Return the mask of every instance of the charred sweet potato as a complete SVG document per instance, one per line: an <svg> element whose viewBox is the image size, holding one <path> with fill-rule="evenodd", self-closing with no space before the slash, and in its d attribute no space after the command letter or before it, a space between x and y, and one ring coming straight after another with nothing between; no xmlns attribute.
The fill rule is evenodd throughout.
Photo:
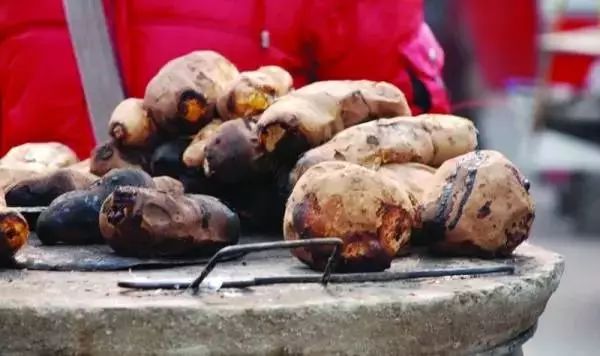
<svg viewBox="0 0 600 356"><path fill-rule="evenodd" d="M36 171L45 171L51 169L56 169L69 166L79 161L76 155L67 145L56 142L48 142L44 143L28 143L13 147L0 160L0 166L15 169L19 168Z"/></svg>
<svg viewBox="0 0 600 356"><path fill-rule="evenodd" d="M477 145L477 131L471 121L460 117L449 115L433 115L429 114L415 117L400 117L373 121L354 126L340 132L328 142L303 154L296 164L290 176L291 184L294 184L307 169L320 162L337 160L355 163L370 168L376 168L386 164L415 162L435 166L448 159L473 150Z"/></svg>
<svg viewBox="0 0 600 356"><path fill-rule="evenodd" d="M195 167L200 168L202 167L205 155L205 148L208 141L218 130L222 122L222 121L216 119L212 121L198 132L183 153L182 158L184 164L188 167Z"/></svg>
<svg viewBox="0 0 600 356"><path fill-rule="evenodd" d="M102 176L114 169L124 168L147 169L148 161L147 153L144 151L132 148L126 148L118 145L117 142L111 140L97 147L92 151L90 165L90 172L95 175Z"/></svg>
<svg viewBox="0 0 600 356"><path fill-rule="evenodd" d="M442 164L433 177L425 194L421 210L421 216L423 224L423 236L435 252L447 255L490 257L508 257L520 243L527 239L535 216L534 203L528 192L529 183L512 163L500 153L493 151L475 151L449 160Z"/></svg>
<svg viewBox="0 0 600 356"><path fill-rule="evenodd" d="M293 80L290 74L283 68L276 66L266 66L254 71L242 72L228 87L224 94L220 96L217 102L217 109L220 117L225 120L229 120L237 118L250 118L260 114L268 107L272 104L275 99L288 93L293 87Z"/></svg>
<svg viewBox="0 0 600 356"><path fill-rule="evenodd" d="M205 175L221 183L233 184L242 180L247 181L269 173L269 158L258 140L255 122L249 119L237 119L223 123L216 132L208 141L205 148L205 157L203 166Z"/></svg>
<svg viewBox="0 0 600 356"><path fill-rule="evenodd" d="M14 254L26 243L29 237L29 227L27 221L20 213L12 211L6 207L6 203L3 190L0 187L0 267L12 263Z"/></svg>
<svg viewBox="0 0 600 356"><path fill-rule="evenodd" d="M12 211L4 206L0 206L0 267L9 264L13 261L13 257L18 250L25 245L29 237L29 227L25 218L19 212Z"/></svg>
<svg viewBox="0 0 600 356"><path fill-rule="evenodd" d="M165 176L161 176L157 177L153 177L154 184L156 190L170 194L177 195L184 194L184 187L182 183L178 180L171 177Z"/></svg>
<svg viewBox="0 0 600 356"><path fill-rule="evenodd" d="M134 169L115 169L90 185L87 189L68 192L61 195L52 201L47 210L41 213L38 219L36 231L39 238L45 244L55 244L60 242L67 244L86 244L103 242L98 223L100 209L104 200L119 186L137 186L154 188L155 184L151 177L143 171Z"/></svg>
<svg viewBox="0 0 600 356"><path fill-rule="evenodd" d="M128 256L149 257L157 256L168 257L203 255L213 254L216 250L238 242L240 227L238 217L217 199L209 196L201 195L172 195L154 190L132 187L119 187L104 202L100 216L100 228L106 241L117 254Z"/></svg>
<svg viewBox="0 0 600 356"><path fill-rule="evenodd" d="M151 117L160 129L171 134L194 134L215 116L217 98L224 93L229 83L238 76L239 72L231 62L216 52L210 51L195 51L172 60L163 66L147 85L144 97L144 107L148 110Z"/></svg>
<svg viewBox="0 0 600 356"><path fill-rule="evenodd" d="M47 206L57 197L69 191L85 189L98 179L92 174L81 173L70 168L64 168L44 174L39 174L29 178L20 181L7 190L6 195L7 206L24 207ZM36 226L36 223L39 213L25 213L23 214L32 228Z"/></svg>
<svg viewBox="0 0 600 356"><path fill-rule="evenodd" d="M275 152L279 159L288 161L297 159L298 155L308 149L324 143L337 133L348 127L377 118L410 115L410 110L403 93L397 87L385 82L362 81L329 81L317 82L301 88L280 98L263 113L258 122L258 128L260 140L268 152Z"/></svg>
<svg viewBox="0 0 600 356"><path fill-rule="evenodd" d="M385 175L351 163L343 162L324 162L313 167L302 176L293 190L286 205L284 220L284 236L286 240L326 237L339 237L345 242L342 251L342 259L336 269L343 272L360 271L380 271L388 268L399 249L408 243L414 221L415 208L408 194L401 186ZM293 251L294 255L313 269L322 270L326 264L331 248L326 248L300 248Z"/></svg>
<svg viewBox="0 0 600 356"><path fill-rule="evenodd" d="M2 166L0 166L0 190L5 191L9 190L13 185L25 179L41 175L46 172L51 170L44 170L28 169L22 165L17 165L18 168Z"/></svg>
<svg viewBox="0 0 600 356"><path fill-rule="evenodd" d="M124 100L116 106L109 120L109 133L116 142L123 146L145 148L153 145L156 137L156 128L146 109L143 106L143 100L136 98L129 98Z"/></svg>

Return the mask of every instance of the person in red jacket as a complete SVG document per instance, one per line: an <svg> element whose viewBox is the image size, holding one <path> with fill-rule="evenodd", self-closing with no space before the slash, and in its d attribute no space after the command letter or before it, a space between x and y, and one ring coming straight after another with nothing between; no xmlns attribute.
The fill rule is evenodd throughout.
<svg viewBox="0 0 600 356"><path fill-rule="evenodd" d="M295 87L299 87L316 80L345 79L364 79L388 81L398 86L405 94L414 112L449 112L449 105L441 74L444 61L444 53L424 20L423 0L222 0L216 1L104 0L104 7L126 95L130 97L142 97L149 79L169 60L195 50L210 49L223 54L242 70L251 70L263 65L272 64L284 67L293 75ZM81 158L87 157L95 142L61 0L33 0L29 1L4 1L0 3L0 156L11 147L26 142L43 141L60 141L73 148Z"/></svg>

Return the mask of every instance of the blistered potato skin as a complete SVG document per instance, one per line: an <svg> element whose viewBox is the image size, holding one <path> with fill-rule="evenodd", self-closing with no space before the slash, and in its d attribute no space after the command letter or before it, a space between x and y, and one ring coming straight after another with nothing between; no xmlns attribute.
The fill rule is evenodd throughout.
<svg viewBox="0 0 600 356"><path fill-rule="evenodd" d="M155 256L172 257L210 254L225 246L237 243L240 228L238 217L217 199L209 196L201 195L172 195L154 190L131 187L121 187L108 197L102 207L100 218L100 229L104 238L117 254L128 256L149 257Z"/></svg>
<svg viewBox="0 0 600 356"><path fill-rule="evenodd" d="M518 245L527 239L535 216L535 208L533 200L528 191L529 183L520 172L506 157L495 151L484 150L473 152L448 160L437 170L425 195L420 213L423 224L423 234L434 252L446 255L454 255L488 257L505 257L510 255Z"/></svg>
<svg viewBox="0 0 600 356"><path fill-rule="evenodd" d="M284 236L286 240L293 240L326 237L340 237L344 242L341 261L337 266L337 271L343 272L362 271L380 271L388 268L399 249L408 243L412 227L415 222L415 210L414 203L402 187L386 176L354 164L343 162L326 162L313 167L303 175L293 190L287 202L284 218ZM332 248L315 248L297 248L292 253L312 269L323 270Z"/></svg>

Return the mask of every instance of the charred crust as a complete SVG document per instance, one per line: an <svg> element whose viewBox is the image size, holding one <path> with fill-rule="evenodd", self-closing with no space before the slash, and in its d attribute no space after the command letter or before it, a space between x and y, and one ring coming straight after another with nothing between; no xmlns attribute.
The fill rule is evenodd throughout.
<svg viewBox="0 0 600 356"><path fill-rule="evenodd" d="M368 135L366 139L366 143L370 145L379 145L379 140L376 136L372 135Z"/></svg>
<svg viewBox="0 0 600 356"><path fill-rule="evenodd" d="M95 156L102 160L109 160L114 154L114 148L111 143L112 142L107 142L97 148Z"/></svg>
<svg viewBox="0 0 600 356"><path fill-rule="evenodd" d="M529 192L530 190L530 186L531 184L529 180L528 179L524 179L523 182L523 187L525 188L526 192Z"/></svg>
<svg viewBox="0 0 600 356"><path fill-rule="evenodd" d="M111 136L116 140L117 140L121 141L126 139L128 135L128 132L126 128L123 124L119 123L114 123L111 127L110 132Z"/></svg>
<svg viewBox="0 0 600 356"><path fill-rule="evenodd" d="M236 102L235 91L232 91L228 97L226 103L227 112L231 114L236 112Z"/></svg>
<svg viewBox="0 0 600 356"><path fill-rule="evenodd" d="M274 149L271 153L276 161L284 163L292 163L297 161L302 154L311 148L311 146L306 138L300 131L297 125L290 125L283 123L275 123L284 131L283 135L275 145ZM263 146L268 139L268 135L269 126L268 126L261 130L260 139Z"/></svg>
<svg viewBox="0 0 600 356"><path fill-rule="evenodd" d="M188 115L188 103L194 102L202 108L206 108L208 104L206 98L202 94L197 92L194 90L189 89L182 92L179 99L177 110L178 116L183 118ZM191 119L193 120L187 120L194 122L202 118L202 114L201 116Z"/></svg>
<svg viewBox="0 0 600 356"><path fill-rule="evenodd" d="M475 184L477 173L477 167L469 167L465 181L465 190L462 196L458 206L458 210L453 220L449 224L447 229L452 230L455 228L463 214L464 207L468 201L473 190Z"/></svg>
<svg viewBox="0 0 600 356"><path fill-rule="evenodd" d="M486 201L485 204L478 209L477 217L478 219L482 219L485 218L491 214L491 209L490 207L492 202L490 201Z"/></svg>

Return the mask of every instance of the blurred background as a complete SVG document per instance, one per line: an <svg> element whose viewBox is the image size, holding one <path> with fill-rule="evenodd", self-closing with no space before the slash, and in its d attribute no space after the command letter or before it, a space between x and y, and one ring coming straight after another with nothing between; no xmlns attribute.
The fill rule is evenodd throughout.
<svg viewBox="0 0 600 356"><path fill-rule="evenodd" d="M461 0L449 1L427 0L426 5L426 18L445 50L446 64L444 74L455 112L473 118L480 129L482 147L500 150L519 165L532 180L537 204L537 215L531 242L561 253L566 258L566 270L559 288L550 301L533 338L524 347L525 355L597 355L600 344L600 284L594 274L600 267L600 119L600 0Z"/></svg>

